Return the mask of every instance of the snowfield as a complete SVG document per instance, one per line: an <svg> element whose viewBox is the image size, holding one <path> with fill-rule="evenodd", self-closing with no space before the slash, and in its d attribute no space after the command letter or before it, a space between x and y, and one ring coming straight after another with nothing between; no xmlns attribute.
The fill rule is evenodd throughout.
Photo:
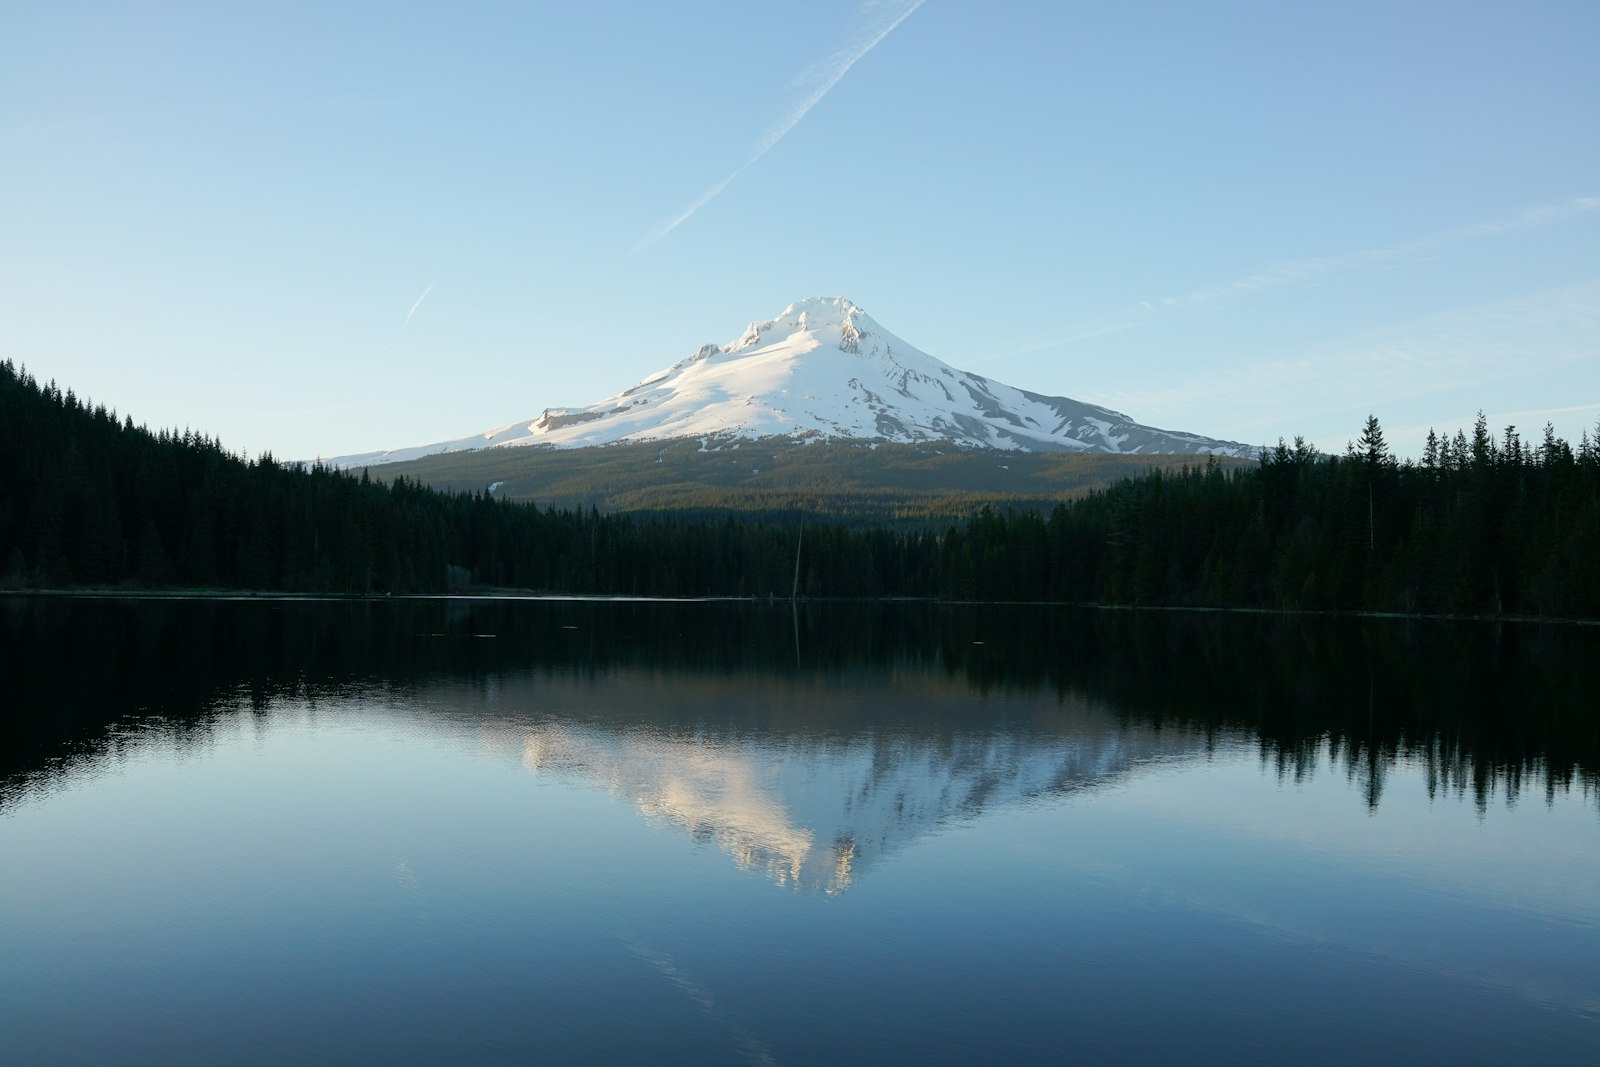
<svg viewBox="0 0 1600 1067"><path fill-rule="evenodd" d="M771 320L750 324L738 338L723 346L711 344L617 395L586 407L545 409L539 416L455 440L411 448L338 457L327 465L348 468L403 461L445 452L531 445L574 448L623 442L700 436L715 446L731 439L768 437L833 438L906 442L948 440L963 446L1008 450L1254 456L1259 447L1142 426L1119 412L1063 397L1046 397L956 369L891 334L850 300L836 297L799 300Z"/></svg>

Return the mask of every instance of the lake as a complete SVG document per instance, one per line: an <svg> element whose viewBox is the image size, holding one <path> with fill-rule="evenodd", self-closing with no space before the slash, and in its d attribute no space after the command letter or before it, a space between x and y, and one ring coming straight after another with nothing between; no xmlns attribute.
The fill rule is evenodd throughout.
<svg viewBox="0 0 1600 1067"><path fill-rule="evenodd" d="M0 613L0 1059L18 1063L547 1062L740 1064L1164 1062L1589 1062L1600 1039L1600 627L1317 619L1011 607L427 599L374 602L7 599Z"/></svg>

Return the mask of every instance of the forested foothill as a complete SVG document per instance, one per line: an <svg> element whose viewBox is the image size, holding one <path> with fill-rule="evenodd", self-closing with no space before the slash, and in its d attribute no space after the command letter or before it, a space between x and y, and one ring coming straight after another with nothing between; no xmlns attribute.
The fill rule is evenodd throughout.
<svg viewBox="0 0 1600 1067"><path fill-rule="evenodd" d="M568 510L595 508L602 512L687 519L721 518L730 511L761 514L779 521L825 521L857 528L883 526L901 529L943 526L974 513L984 504L1001 511L1042 511L1158 465L1175 471L1195 456L1058 451L1014 452L958 446L948 441L901 442L797 435L749 440L723 435L618 443L576 450L540 446L496 447L444 453L372 468L375 481L400 477L446 491L478 491L493 486L493 495ZM1256 459L1225 458L1224 467L1251 467Z"/></svg>
<svg viewBox="0 0 1600 1067"><path fill-rule="evenodd" d="M1585 431L1575 448L1549 428L1527 442L1511 427L1492 433L1481 416L1472 430L1431 437L1420 462L1397 462L1375 417L1342 455L1327 456L1300 440L1264 451L1258 466L1229 468L1217 462L1132 476L1051 509L977 506L969 514L908 526L846 526L793 510L633 514L547 508L477 492L439 492L400 477L391 481L231 454L215 439L188 430L153 432L0 362L0 586L12 588L211 589L363 595L497 589L650 596L905 597L1156 605L1600 617L1600 444Z"/></svg>

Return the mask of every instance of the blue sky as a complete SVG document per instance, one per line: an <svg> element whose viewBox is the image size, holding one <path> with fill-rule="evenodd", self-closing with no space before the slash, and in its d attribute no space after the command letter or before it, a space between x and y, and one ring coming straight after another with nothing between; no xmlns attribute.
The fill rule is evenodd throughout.
<svg viewBox="0 0 1600 1067"><path fill-rule="evenodd" d="M807 295L848 295L903 338L948 362L1027 389L1110 405L1146 423L1252 442L1299 434L1336 450L1375 412L1400 451L1415 453L1428 426L1467 426L1478 410L1533 435L1548 419L1573 440L1600 415L1600 3L958 3L951 0L692 4L6 4L0 24L0 354L154 426L194 426L249 454L332 455L453 438L557 406L590 403Z"/></svg>

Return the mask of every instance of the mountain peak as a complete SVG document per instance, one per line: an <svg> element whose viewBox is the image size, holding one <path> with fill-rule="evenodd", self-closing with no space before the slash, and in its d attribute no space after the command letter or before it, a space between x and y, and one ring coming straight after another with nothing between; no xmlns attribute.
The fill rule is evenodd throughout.
<svg viewBox="0 0 1600 1067"><path fill-rule="evenodd" d="M794 438L948 442L960 447L1008 450L1252 456L1254 446L1139 425L1117 411L1067 398L1036 394L954 368L888 332L848 297L811 297L791 303L773 319L752 322L738 338L724 346L708 345L606 400L581 408L549 408L538 417L449 443L335 459L337 466L360 466L464 449L539 444L554 447L581 447L627 441L700 438L707 448L722 440L781 436Z"/></svg>
<svg viewBox="0 0 1600 1067"><path fill-rule="evenodd" d="M864 310L846 297L811 297L791 303L780 314L779 319L799 318L803 316L821 321L841 322L853 315L865 315Z"/></svg>
<svg viewBox="0 0 1600 1067"><path fill-rule="evenodd" d="M821 344L836 346L847 352L857 352L861 334L867 332L861 324L871 322L865 311L845 297L811 297L790 304L773 319L750 323L740 337L726 345L724 351L730 354L757 347L764 347L774 340L808 333Z"/></svg>

